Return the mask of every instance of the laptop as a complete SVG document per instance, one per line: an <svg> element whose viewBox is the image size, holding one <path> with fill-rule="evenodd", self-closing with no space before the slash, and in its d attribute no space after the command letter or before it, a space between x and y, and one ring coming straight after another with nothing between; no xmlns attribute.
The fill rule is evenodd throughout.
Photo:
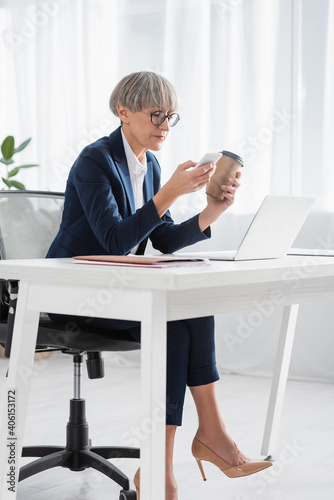
<svg viewBox="0 0 334 500"><path fill-rule="evenodd" d="M286 256L298 234L316 198L306 197L298 197L274 196L268 195L264 199L253 219L237 250L226 251L196 252L197 256L205 257L211 260L229 260L238 261L243 260L274 259Z"/></svg>

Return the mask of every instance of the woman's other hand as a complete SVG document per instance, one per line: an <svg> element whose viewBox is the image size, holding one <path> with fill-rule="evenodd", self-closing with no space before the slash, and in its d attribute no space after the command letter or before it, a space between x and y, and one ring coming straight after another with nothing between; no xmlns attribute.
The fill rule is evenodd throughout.
<svg viewBox="0 0 334 500"><path fill-rule="evenodd" d="M225 185L221 185L222 193L225 199L218 200L207 194L207 205L204 210L200 213L199 218L199 226L202 232L203 231L214 222L215 222L224 211L234 203L237 190L240 186L240 180L241 172L237 172L236 177L229 179L231 184L227 186Z"/></svg>

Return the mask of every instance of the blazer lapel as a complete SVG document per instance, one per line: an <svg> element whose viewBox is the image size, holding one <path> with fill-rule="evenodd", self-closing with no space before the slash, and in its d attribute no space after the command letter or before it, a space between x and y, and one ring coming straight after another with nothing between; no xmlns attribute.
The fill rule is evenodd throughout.
<svg viewBox="0 0 334 500"><path fill-rule="evenodd" d="M134 198L131 180L126 158L123 143L121 132L121 128L119 126L109 137L110 144L112 156L117 169L123 184L127 200L132 214L136 213L135 212L135 207Z"/></svg>

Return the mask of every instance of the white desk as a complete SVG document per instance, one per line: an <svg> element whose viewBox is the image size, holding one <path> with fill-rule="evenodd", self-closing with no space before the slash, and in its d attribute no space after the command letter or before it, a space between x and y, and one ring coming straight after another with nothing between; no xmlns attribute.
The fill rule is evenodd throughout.
<svg viewBox="0 0 334 500"><path fill-rule="evenodd" d="M142 425L146 432L141 448L141 496L146 500L164 499L164 450L165 426L161 414L165 401L165 353L166 321L256 308L255 304L265 300L284 307L282 325L262 447L262 455L273 454L275 447L299 303L316 301L334 298L334 259L327 257L289 257L278 260L239 262L216 262L204 267L157 269L126 268L73 264L67 259L1 261L0 266L0 278L21 280L7 386L7 393L15 389L16 403L16 440L11 439L16 456L16 482L27 410L30 381L34 375L33 358L39 315L40 311L69 314L94 315L107 318L137 320L142 322L142 366L141 371ZM4 404L2 431L0 437L0 477L0 492L1 500L15 499L17 493L8 489L7 476L10 466L8 462L8 416L7 400Z"/></svg>

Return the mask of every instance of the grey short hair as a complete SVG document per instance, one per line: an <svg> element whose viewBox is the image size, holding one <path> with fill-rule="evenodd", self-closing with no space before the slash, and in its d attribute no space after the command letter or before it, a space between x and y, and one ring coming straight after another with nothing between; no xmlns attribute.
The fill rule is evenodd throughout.
<svg viewBox="0 0 334 500"><path fill-rule="evenodd" d="M176 111L179 106L179 98L175 88L165 77L152 72L145 72L143 71L130 74L121 79L114 89L110 97L109 106L114 115L118 116L117 107L118 103L120 103L132 112L138 111L149 108L157 108L160 110L167 110Z"/></svg>

